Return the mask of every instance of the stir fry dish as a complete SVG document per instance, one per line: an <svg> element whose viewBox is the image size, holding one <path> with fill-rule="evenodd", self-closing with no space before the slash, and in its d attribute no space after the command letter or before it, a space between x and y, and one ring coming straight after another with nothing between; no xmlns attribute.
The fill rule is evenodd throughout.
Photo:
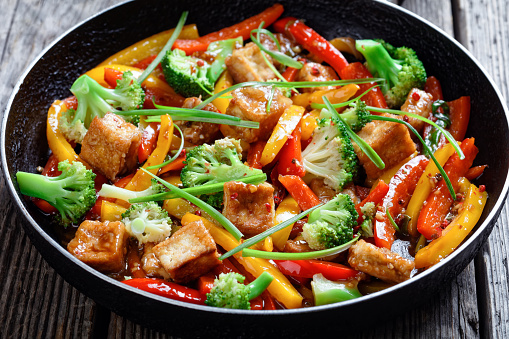
<svg viewBox="0 0 509 339"><path fill-rule="evenodd" d="M288 309L329 304L359 298L407 280L445 259L464 241L479 220L487 199L486 187L472 183L487 167L472 165L478 152L474 138L466 138L471 99L465 96L446 102L438 79L427 74L416 50L379 40L339 37L329 41L299 19L284 16L284 6L277 4L237 24L200 37L195 24L186 24L187 11L183 13L176 27L143 40L114 55L73 81L68 98L53 102L47 114L47 141L52 154L38 173L17 172L19 190L53 220L64 235L62 241L72 255L93 268L132 287L176 300L214 307L260 310Z"/></svg>

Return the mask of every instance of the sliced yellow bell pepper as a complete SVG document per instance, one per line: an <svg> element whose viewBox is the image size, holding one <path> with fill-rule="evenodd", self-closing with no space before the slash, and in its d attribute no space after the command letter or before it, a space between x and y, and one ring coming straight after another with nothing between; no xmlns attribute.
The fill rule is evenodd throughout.
<svg viewBox="0 0 509 339"><path fill-rule="evenodd" d="M175 30L171 29L156 34L138 42L115 54L99 64L99 66L115 64L129 65L133 65L148 57L159 53L167 42ZM195 39L199 37L198 31L195 24L184 25L178 39Z"/></svg>
<svg viewBox="0 0 509 339"><path fill-rule="evenodd" d="M273 240L271 236L267 236L264 240L250 247L250 248L263 251L272 252L274 247L274 245Z"/></svg>
<svg viewBox="0 0 509 339"><path fill-rule="evenodd" d="M292 105L284 111L265 146L261 156L260 163L264 166L273 161L286 142L288 138L299 123L305 111L304 107L300 106Z"/></svg>
<svg viewBox="0 0 509 339"><path fill-rule="evenodd" d="M317 119L319 119L320 114L320 110L315 109L308 113L304 114L304 115L301 120L301 140L309 140L312 136L314 132L314 131L318 125Z"/></svg>
<svg viewBox="0 0 509 339"><path fill-rule="evenodd" d="M359 86L354 84L350 84L341 87L337 89L321 90L316 91L309 93L304 93L293 96L292 100L295 105L306 107L312 103L316 103L323 104L324 102L322 97L325 95L329 100L333 104L345 102L355 95L359 89Z"/></svg>
<svg viewBox="0 0 509 339"><path fill-rule="evenodd" d="M121 216L126 210L126 208L122 206L112 202L105 200L103 200L101 206L101 213L100 217L101 222L110 221L119 221L123 218Z"/></svg>
<svg viewBox="0 0 509 339"><path fill-rule="evenodd" d="M164 162L167 155L170 149L173 133L174 126L169 115L161 115L161 125L158 137L157 145L156 147L143 166L144 169L151 166L158 165ZM146 189L151 186L151 181L152 177L147 173L140 169L136 173L129 183L125 187L125 189L135 191L141 191ZM152 174L156 174L159 170L158 168L149 170Z"/></svg>
<svg viewBox="0 0 509 339"><path fill-rule="evenodd" d="M372 190L377 186L378 182L382 180L387 183L389 183L392 178L397 173L399 169L418 154L419 153L415 152L414 153L397 164L391 168L383 172L380 177L376 180L372 186Z"/></svg>
<svg viewBox="0 0 509 339"><path fill-rule="evenodd" d="M418 251L415 257L415 267L420 268L432 266L452 253L468 235L474 227L480 218L487 199L487 191L481 192L475 185L471 184L462 207L458 215L447 227L442 233L441 237L432 241L429 245Z"/></svg>
<svg viewBox="0 0 509 339"><path fill-rule="evenodd" d="M46 132L48 145L52 152L57 157L59 162L62 161L67 160L71 163L75 161L80 161L89 169L92 167L88 164L77 155L73 148L62 133L58 128L59 120L62 112L66 111L67 107L63 101L56 100L50 107L47 118L47 127Z"/></svg>
<svg viewBox="0 0 509 339"><path fill-rule="evenodd" d="M439 172L438 168L433 161L430 161L424 171L419 180L406 210L406 214L411 218L407 226L409 234L415 237L419 235L417 228L417 223L420 211L425 201L433 188L431 178L436 176ZM451 144L447 143L433 154L442 167L445 163L454 152L454 148Z"/></svg>
<svg viewBox="0 0 509 339"><path fill-rule="evenodd" d="M221 225L217 221L208 214L200 209L195 205L184 199L179 198L164 200L163 205L163 209L165 209L170 215L180 219L187 213L195 214L198 212L202 217L217 225Z"/></svg>
<svg viewBox="0 0 509 339"><path fill-rule="evenodd" d="M296 201L292 196L288 195L280 204L276 210L274 220L274 225L277 225L293 217L301 212L299 205ZM273 234L272 237L274 244L279 251L283 251L286 243L288 239L294 224L288 226Z"/></svg>
<svg viewBox="0 0 509 339"><path fill-rule="evenodd" d="M274 278L273 282L269 285L268 290L274 298L283 304L286 308L291 309L302 307L302 302L303 298L283 274L273 265L267 260L258 258L248 257L242 257L241 253L237 253L233 256L245 269L255 277L259 276L266 271L271 274ZM183 226L194 221L201 220L212 236L217 244L227 251L231 250L240 244L229 232L215 225L204 218L188 213L181 220Z"/></svg>
<svg viewBox="0 0 509 339"><path fill-rule="evenodd" d="M233 79L227 69L221 75L217 81L214 90L214 95L232 86L233 84ZM230 102L231 98L225 98L226 96L230 96L232 92L227 92L223 96L216 99L211 102L220 112L224 114Z"/></svg>

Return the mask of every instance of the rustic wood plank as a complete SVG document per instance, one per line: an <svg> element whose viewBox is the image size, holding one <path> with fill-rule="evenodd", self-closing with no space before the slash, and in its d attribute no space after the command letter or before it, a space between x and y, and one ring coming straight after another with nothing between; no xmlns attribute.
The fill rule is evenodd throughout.
<svg viewBox="0 0 509 339"><path fill-rule="evenodd" d="M490 1L456 0L455 5L455 14L457 18L458 26L463 28L459 37L460 40L486 68L500 89L505 98L509 98L509 73L506 68L509 63L509 35L507 29L507 22L509 14L509 4L502 0ZM487 338L509 338L509 285L508 281L509 273L508 253L509 239L509 202L506 203L488 241L484 246L475 261L477 273L482 335Z"/></svg>

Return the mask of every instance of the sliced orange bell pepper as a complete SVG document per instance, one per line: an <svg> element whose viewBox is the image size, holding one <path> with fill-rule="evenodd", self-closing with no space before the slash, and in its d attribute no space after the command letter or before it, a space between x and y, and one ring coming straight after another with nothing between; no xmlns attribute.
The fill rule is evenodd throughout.
<svg viewBox="0 0 509 339"><path fill-rule="evenodd" d="M300 106L292 105L284 111L265 146L261 156L260 163L264 166L272 162L286 142L288 138L299 123L305 110L304 107Z"/></svg>
<svg viewBox="0 0 509 339"><path fill-rule="evenodd" d="M292 100L295 105L306 107L312 103L316 103L323 104L323 96L326 96L332 104L340 103L344 102L348 100L356 94L359 89L359 86L355 84L350 84L341 87L337 89L321 90L316 91L309 93L304 93L293 96Z"/></svg>
<svg viewBox="0 0 509 339"><path fill-rule="evenodd" d="M110 221L119 221L122 219L121 215L126 211L125 207L112 202L106 200L102 200L101 208L101 212L100 216L101 222Z"/></svg>
<svg viewBox="0 0 509 339"><path fill-rule="evenodd" d="M442 233L442 236L434 240L427 246L418 251L415 257L415 267L420 268L432 266L452 253L470 233L480 218L487 199L487 192L476 187L472 183L469 187L465 200L458 215L447 227Z"/></svg>
<svg viewBox="0 0 509 339"><path fill-rule="evenodd" d="M294 175L279 175L278 179L281 184L285 187L290 194L297 202L302 210L307 210L321 203L317 196L302 179L301 177Z"/></svg>
<svg viewBox="0 0 509 339"><path fill-rule="evenodd" d="M142 60L152 55L159 53L167 42L175 30L171 29L156 34L138 42L111 56L107 59L99 64L98 66L117 64L126 65L133 65ZM178 38L183 39L195 39L199 37L198 31L195 24L184 25Z"/></svg>
<svg viewBox="0 0 509 339"><path fill-rule="evenodd" d="M302 297L285 276L274 266L267 260L258 258L248 257L242 257L242 253L237 253L233 256L245 269L255 277L257 277L265 271L269 272L274 278L273 282L269 285L268 290L272 296L284 305L288 309L300 308L302 305ZM201 220L217 244L227 251L231 250L240 244L228 231L215 225L204 218L189 213L184 215L181 221L183 225L199 220Z"/></svg>
<svg viewBox="0 0 509 339"><path fill-rule="evenodd" d="M314 132L314 131L318 125L317 119L319 118L320 114L320 110L312 110L311 112L307 113L304 114L301 120L301 141L305 141L309 140L312 136Z"/></svg>
<svg viewBox="0 0 509 339"><path fill-rule="evenodd" d="M214 95L232 86L233 84L233 80L228 70L225 70L219 78L216 83L214 90ZM220 112L224 114L229 104L231 99L226 97L230 96L230 91L212 101L212 103Z"/></svg>
<svg viewBox="0 0 509 339"><path fill-rule="evenodd" d="M274 225L277 225L299 214L301 211L297 202L293 197L287 195L279 205L275 212ZM292 224L277 232L272 235L272 239L274 244L278 250L283 251L286 243L292 230L293 224Z"/></svg>
<svg viewBox="0 0 509 339"><path fill-rule="evenodd" d="M161 118L161 125L158 137L157 146L143 166L144 169L151 166L158 165L164 162L166 156L170 149L174 126L169 115L163 115ZM136 191L141 191L147 189L151 184L151 176L140 169L138 170L130 182L126 185L125 189ZM158 168L149 170L152 174L157 174L159 170Z"/></svg>

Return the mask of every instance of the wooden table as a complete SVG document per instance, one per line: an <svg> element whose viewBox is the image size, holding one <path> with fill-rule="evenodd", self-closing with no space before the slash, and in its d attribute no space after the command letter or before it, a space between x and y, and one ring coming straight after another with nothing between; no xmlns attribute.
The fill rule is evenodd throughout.
<svg viewBox="0 0 509 339"><path fill-rule="evenodd" d="M3 203L0 209L0 312L1 338L5 335L15 338L56 337L74 337L157 338L166 336L129 321L101 307L69 285L45 262L24 233L22 226L24 220L13 204L1 175L0 182L0 196ZM509 319L508 248L509 244L508 207L507 202L489 239L473 262L454 280L448 284L426 304L376 327L359 329L359 337L403 337L408 338L469 337L509 338ZM45 46L76 23L120 1L114 0L45 0L4 1L0 13L0 106L3 111L11 91L20 75ZM400 5L429 20L454 37L471 51L492 76L505 97L509 97L509 33L507 19L509 15L509 2L502 0L485 1L465 0L401 0Z"/></svg>

